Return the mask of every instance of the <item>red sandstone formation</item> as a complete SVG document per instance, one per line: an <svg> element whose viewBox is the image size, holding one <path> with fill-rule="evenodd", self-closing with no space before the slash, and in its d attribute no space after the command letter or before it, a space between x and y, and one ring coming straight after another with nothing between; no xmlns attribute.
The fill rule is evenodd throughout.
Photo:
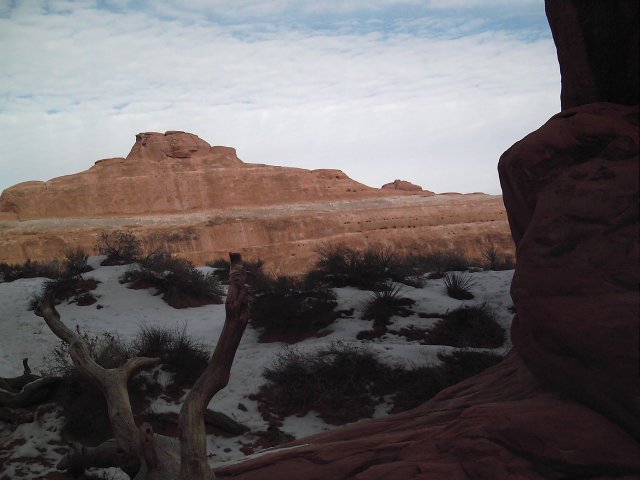
<svg viewBox="0 0 640 480"><path fill-rule="evenodd" d="M139 133L128 157L101 160L88 170L77 174L56 178L46 182L26 182L6 189L0 197L0 219L21 221L42 219L122 217L132 215L182 214L234 207L265 206L274 204L375 197L381 196L379 191L354 181L338 170L306 170L244 163L237 157L234 149L227 147L213 147L193 134L181 132Z"/></svg>
<svg viewBox="0 0 640 480"><path fill-rule="evenodd" d="M639 67L639 34L638 15L639 3L635 0L557 0L545 2L545 8L557 50L562 80L561 100L563 109L596 102L609 102L627 105L635 105L639 103L640 82Z"/></svg>
<svg viewBox="0 0 640 480"><path fill-rule="evenodd" d="M512 355L499 365L442 392L431 401L413 410L375 420L361 422L345 428L307 438L288 444L285 450L216 470L217 478L244 480L351 480L442 480L497 480L528 479L532 480L588 478L599 480L614 478L632 480L640 470L640 448L637 442L621 429L593 410L544 389L516 354Z"/></svg>
<svg viewBox="0 0 640 480"><path fill-rule="evenodd" d="M397 179L393 182L385 184L381 187L382 189L397 190L415 192L424 192L425 194L429 194L433 195L433 192L425 191L419 186L411 183L407 181Z"/></svg>
<svg viewBox="0 0 640 480"><path fill-rule="evenodd" d="M617 423L622 428L640 439L639 323L638 286L640 282L638 240L639 145L638 140L639 108L603 103L597 103L566 110L553 117L540 129L516 144L504 154L500 162L500 171L511 227L518 249L518 265L512 286L512 295L518 307L518 313L512 327L512 338L516 348L528 367L549 386L593 408Z"/></svg>
<svg viewBox="0 0 640 480"><path fill-rule="evenodd" d="M502 250L511 251L512 245L501 197L480 194L462 198L439 197L427 192L417 195L403 191L374 189L354 181L338 170L309 170L243 163L233 148L212 146L194 135L182 132L140 133L128 157L102 160L86 171L44 182L26 182L5 190L0 197L0 262L49 259L79 245L91 251L100 230L129 229L141 238L149 237L199 264L224 256L229 250L241 249L246 258L265 258L270 269L282 272L298 272L307 269L315 260L315 251L322 242L339 241L356 248L379 244L392 245L404 250L459 248L477 257L487 245L493 244Z"/></svg>
<svg viewBox="0 0 640 480"><path fill-rule="evenodd" d="M624 63L608 43L566 41L576 30L587 39L602 38L616 39L618 45L627 42L637 53L638 2L612 2L613 16L607 10L609 2L559 0L547 3L563 75L563 111L539 129L511 147L500 159L500 175L513 236L517 246L517 265L511 293L518 311L512 327L514 349L504 363L444 391L427 404L403 414L358 424L291 444L293 448L218 470L219 478L281 480L298 478L378 480L407 479L635 479L640 478L640 411L638 273L639 124L637 62ZM605 88L603 73L613 64L626 83L613 89ZM585 65L596 80L587 89L579 82ZM625 106L625 92L635 92L635 106ZM579 16L559 16L558 12L568 8ZM624 31L631 24L631 36Z"/></svg>
<svg viewBox="0 0 640 480"><path fill-rule="evenodd" d="M638 308L638 107L595 104L564 111L508 150L499 161L505 201L517 249L517 267L511 294L518 311L511 330L515 348L505 362L438 395L431 401L414 410L294 442L288 450L218 470L218 477L247 480L332 479L484 479L636 479L640 474L640 402Z"/></svg>

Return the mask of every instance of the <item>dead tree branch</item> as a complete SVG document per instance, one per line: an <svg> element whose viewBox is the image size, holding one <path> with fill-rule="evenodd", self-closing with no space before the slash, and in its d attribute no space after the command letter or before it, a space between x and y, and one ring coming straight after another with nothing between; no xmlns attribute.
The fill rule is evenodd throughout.
<svg viewBox="0 0 640 480"><path fill-rule="evenodd" d="M180 456L174 439L155 434L150 424L144 423L138 428L135 424L127 389L127 381L134 373L143 368L158 364L160 360L156 358L132 358L116 369L106 369L97 364L91 357L87 346L83 339L64 324L55 308L52 291L46 292L40 310L47 324L54 334L69 344L69 353L78 371L101 390L107 401L109 418L115 438L113 442L107 442L96 449L75 449L60 466L74 465L80 468L88 463L100 462L104 463L119 462L135 457L139 460L140 468L134 480L175 480L178 476L182 480L209 480L215 477L207 462L204 415L207 405L215 394L227 385L233 360L248 321L248 295L245 284L246 274L240 254L230 252L230 285L225 306L226 318L218 343L208 365L188 395L181 409L178 422L180 433Z"/></svg>
<svg viewBox="0 0 640 480"><path fill-rule="evenodd" d="M228 384L232 363L249 319L248 296L245 284L246 274L240 254L230 252L230 284L225 305L226 319L214 352L207 367L188 394L179 414L179 425L181 448L181 463L180 480L207 480L214 477L207 461L204 415L207 406L214 395Z"/></svg>
<svg viewBox="0 0 640 480"><path fill-rule="evenodd" d="M54 376L41 377L32 373L28 364L28 360L26 357L23 361L24 374L20 376L9 378L0 378L0 406L13 408L24 407L41 403L51 397L54 390L60 380L60 377Z"/></svg>

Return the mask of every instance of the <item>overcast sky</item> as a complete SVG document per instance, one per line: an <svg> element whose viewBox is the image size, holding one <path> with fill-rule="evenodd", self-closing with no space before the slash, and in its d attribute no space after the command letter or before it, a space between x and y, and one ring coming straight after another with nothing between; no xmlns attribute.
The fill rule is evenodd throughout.
<svg viewBox="0 0 640 480"><path fill-rule="evenodd" d="M357 181L376 187L397 178L411 181L428 190L501 193L496 168L500 153L559 111L560 78L556 55L541 0L208 0L174 1L80 0L74 1L0 0L0 190L26 180L43 180L88 169L98 159L127 155L138 132L177 130L192 132L211 144L235 147L244 162L314 168L339 168Z"/></svg>

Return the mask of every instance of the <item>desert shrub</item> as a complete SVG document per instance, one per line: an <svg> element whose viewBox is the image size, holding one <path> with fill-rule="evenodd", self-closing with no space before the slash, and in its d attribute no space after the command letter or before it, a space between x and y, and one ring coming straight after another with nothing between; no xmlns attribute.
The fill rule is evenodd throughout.
<svg viewBox="0 0 640 480"><path fill-rule="evenodd" d="M142 326L129 347L133 356L158 357L166 370L174 373L174 383L181 386L190 384L199 377L209 361L210 353L208 349L204 344L200 343L186 333L186 328L178 329L165 329L153 326Z"/></svg>
<svg viewBox="0 0 640 480"><path fill-rule="evenodd" d="M142 242L130 231L115 230L111 232L101 232L98 236L95 248L99 255L107 255L106 259L102 261L101 265L121 265L133 263L142 255Z"/></svg>
<svg viewBox="0 0 640 480"><path fill-rule="evenodd" d="M56 302L59 303L64 300L86 306L96 302L96 298L89 292L96 288L98 282L91 278L85 279L81 274L92 269L86 263L86 255L82 250L70 251L61 266L57 271L55 276L44 282L42 290L31 297L28 303L28 310L32 310L38 313L39 306L43 298L46 291L51 291Z"/></svg>
<svg viewBox="0 0 640 480"><path fill-rule="evenodd" d="M438 354L438 358L442 361L441 369L445 385L452 385L477 374L497 364L503 359L502 355L491 352L484 352L464 350L460 350L445 354Z"/></svg>
<svg viewBox="0 0 640 480"><path fill-rule="evenodd" d="M497 348L503 345L506 339L504 328L498 324L489 308L484 305L477 306L465 306L446 313L441 320L437 322L427 335L428 344L447 345L458 347Z"/></svg>
<svg viewBox="0 0 640 480"><path fill-rule="evenodd" d="M57 279L64 276L77 277L81 277L82 274L93 269L87 265L87 255L81 247L76 249L67 251L62 261L57 258L47 261L36 261L28 260L21 264L16 264L0 263L0 270L5 282L11 282L21 278L35 278L40 277L52 279Z"/></svg>
<svg viewBox="0 0 640 480"><path fill-rule="evenodd" d="M21 264L16 264L0 263L0 272L3 276L5 282L11 282L23 278L36 278L41 277L54 279L60 276L63 267L61 263L58 259L54 259L46 262L28 260Z"/></svg>
<svg viewBox="0 0 640 480"><path fill-rule="evenodd" d="M76 249L72 249L65 252L65 257L63 261L63 268L67 276L77 278L81 278L83 273L93 270L87 263L88 259L88 255L84 249L77 247Z"/></svg>
<svg viewBox="0 0 640 480"><path fill-rule="evenodd" d="M229 261L223 258L220 258L206 263L206 265L213 268L228 269L230 266Z"/></svg>
<svg viewBox="0 0 640 480"><path fill-rule="evenodd" d="M380 286L387 279L391 277L391 271L396 259L396 255L392 248L386 247L369 248L363 251L357 251L340 244L324 244L317 249L318 259L315 266L315 275L323 278L333 287L351 286L363 289L374 289Z"/></svg>
<svg viewBox="0 0 640 480"><path fill-rule="evenodd" d="M304 354L294 349L289 349L279 354L271 366L264 371L263 375L269 382L260 388L259 396L264 406L277 415L305 414L310 410L316 410L324 420L333 423L344 423L371 416L382 393L383 378L392 370L379 361L373 353L365 349L337 343L312 354Z"/></svg>
<svg viewBox="0 0 640 480"><path fill-rule="evenodd" d="M442 278L446 272L455 271L465 271L474 266L472 261L463 252L456 250L449 251L442 251L434 252L421 256L424 264L424 268L430 272L429 278Z"/></svg>
<svg viewBox="0 0 640 480"><path fill-rule="evenodd" d="M397 367L389 378L394 380L394 393L392 399L393 406L389 413L394 413L414 408L429 400L442 390L463 380L475 375L496 364L502 360L502 356L489 352L478 352L461 350L446 354L437 354L442 364L435 366L417 366L410 368Z"/></svg>
<svg viewBox="0 0 640 480"><path fill-rule="evenodd" d="M449 272L444 275L444 282L448 295L452 298L460 300L465 300L472 299L473 295L470 290L471 287L475 285L475 283L469 275L463 272Z"/></svg>
<svg viewBox="0 0 640 480"><path fill-rule="evenodd" d="M380 361L376 354L364 348L336 343L316 352L303 353L295 349L285 349L262 374L268 382L261 387L257 397L261 410L278 416L303 415L311 410L317 411L324 420L331 423L344 423L371 416L384 396L391 396L392 413L413 408L430 399L443 389L498 363L502 357L491 353L462 351L439 355L441 361L439 365L390 366Z"/></svg>
<svg viewBox="0 0 640 480"><path fill-rule="evenodd" d="M390 318L394 315L407 316L413 313L407 307L415 303L413 299L408 298L401 295L401 287L390 282L386 282L381 287L374 291L365 306L362 317L364 319L374 320L376 322L387 323Z"/></svg>
<svg viewBox="0 0 640 480"><path fill-rule="evenodd" d="M191 385L206 367L209 359L209 353L206 347L187 335L184 329L167 330L155 327L143 327L130 344L122 341L118 336L108 333L93 336L77 331L85 342L92 358L104 368L115 368L121 365L128 359L135 356L160 357L163 368L173 373L172 382L166 387L175 390ZM93 442L105 440L112 436L106 403L103 395L96 386L80 375L70 359L68 343L62 342L43 358L44 373L63 377L57 398L65 414L65 431L77 439L88 439ZM144 392L159 387L154 381L144 376L138 375L131 378L128 384L133 403L143 405L139 397L144 396Z"/></svg>
<svg viewBox="0 0 640 480"><path fill-rule="evenodd" d="M100 335L89 336L86 332L82 332L76 327L78 333L84 341L88 348L91 357L100 365L105 368L116 368L126 361L131 355L126 343L121 340L118 336L105 332ZM67 376L75 371L75 367L72 362L69 353L69 346L65 341L60 341L58 345L51 350L47 355L43 357L43 369L48 374L62 376Z"/></svg>
<svg viewBox="0 0 640 480"><path fill-rule="evenodd" d="M284 276L273 279L261 275L258 287L252 287L251 316L251 322L256 327L265 329L261 340L268 340L270 336L274 336L274 340L283 335L315 332L325 327L334 321L338 315L334 310L337 305L335 294L325 285L313 281L307 278L302 279Z"/></svg>
<svg viewBox="0 0 640 480"><path fill-rule="evenodd" d="M58 375L63 377L58 394L58 401L62 405L65 418L64 430L70 435L79 439L83 439L90 435L92 441L103 441L112 436L107 410L107 405L103 395L97 387L79 374L72 362L69 353L69 345L61 341L53 350L43 357L43 369L46 374ZM90 336L85 332L78 332L85 342L91 356L97 363L105 368L114 368L122 364L130 356L127 346L116 336L106 333L100 335Z"/></svg>
<svg viewBox="0 0 640 480"><path fill-rule="evenodd" d="M491 245L485 248L482 252L482 256L485 261L485 266L487 269L496 271L503 270L510 270L515 268L515 261L511 255L503 254L500 253L495 246Z"/></svg>
<svg viewBox="0 0 640 480"><path fill-rule="evenodd" d="M197 306L208 303L221 303L224 293L216 277L211 273L205 274L195 268L191 262L185 259L172 257L168 252L155 252L139 261L139 268L133 268L124 273L120 279L121 283L132 283L137 287L155 287L169 305L179 308Z"/></svg>

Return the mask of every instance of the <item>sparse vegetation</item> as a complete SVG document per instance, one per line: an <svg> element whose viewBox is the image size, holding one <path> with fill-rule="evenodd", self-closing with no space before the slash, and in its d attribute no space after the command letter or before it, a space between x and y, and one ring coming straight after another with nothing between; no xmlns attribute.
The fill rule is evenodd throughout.
<svg viewBox="0 0 640 480"><path fill-rule="evenodd" d="M444 282L448 295L452 298L460 300L468 300L474 297L470 290L470 288L476 284L469 275L463 272L449 272L444 275Z"/></svg>
<svg viewBox="0 0 640 480"><path fill-rule="evenodd" d="M392 401L391 413L414 408L435 395L443 389L498 363L502 358L492 353L462 351L447 355L439 355L442 364L434 366L393 367L381 362L375 354L364 348L337 343L314 353L304 354L295 349L287 349L280 353L274 363L262 373L268 381L256 396L267 415L286 416L294 414L303 415L311 410L317 411L322 418L329 423L346 423L371 416L385 395L391 395Z"/></svg>
<svg viewBox="0 0 640 480"><path fill-rule="evenodd" d="M264 329L261 340L266 341L297 340L318 331L332 323L339 316L334 310L337 305L335 294L325 285L308 278L301 279L285 276L273 279L263 275L253 279L253 296L251 304L251 322L256 327Z"/></svg>
<svg viewBox="0 0 640 480"><path fill-rule="evenodd" d="M38 306L44 295L44 290L51 290L57 303L66 300L86 306L95 303L96 298L89 292L97 287L97 283L93 278L85 279L82 274L93 269L87 265L87 256L83 249L78 249L68 251L63 262L56 260L50 264L55 265L55 276L44 282L42 291L32 296L28 303L28 310L37 310ZM54 274L53 269L49 273Z"/></svg>
<svg viewBox="0 0 640 480"><path fill-rule="evenodd" d="M78 332L87 345L91 356L103 368L116 368L132 357L140 356L159 357L163 368L173 374L171 383L167 387L169 392L178 392L193 382L205 368L209 358L209 353L206 347L187 335L185 329L168 330L155 327L142 327L131 343L124 342L116 335L109 333L91 336L84 332ZM48 374L62 376L63 380L58 396L58 400L62 406L65 413L65 431L76 438L83 439L89 436L91 441L103 441L111 436L106 403L102 394L94 385L79 374L70 359L68 344L61 342L43 358L44 372ZM138 375L129 381L129 392L134 398L133 403L141 405L145 404L143 399L145 392L158 387L150 377Z"/></svg>
<svg viewBox="0 0 640 480"><path fill-rule="evenodd" d="M65 253L65 257L63 261L63 269L66 275L75 278L82 278L82 274L90 271L93 269L88 264L88 255L84 249L77 247L78 248L69 250Z"/></svg>
<svg viewBox="0 0 640 480"><path fill-rule="evenodd" d="M490 245L483 250L482 255L485 261L485 266L487 269L496 271L503 270L510 270L515 268L515 261L511 255L500 253L494 245Z"/></svg>
<svg viewBox="0 0 640 480"><path fill-rule="evenodd" d="M456 250L441 252L433 252L421 254L412 253L401 255L390 247L374 247L359 251L344 246L340 244L325 244L317 249L318 258L314 270L309 274L323 279L334 287L352 286L363 289L375 290L390 279L399 283L418 288L424 287L426 274L430 278L442 278L447 271L465 271L476 265L461 252Z"/></svg>
<svg viewBox="0 0 640 480"><path fill-rule="evenodd" d="M180 386L184 386L190 384L197 379L207 365L210 355L208 348L203 344L197 341L186 333L186 328L170 330L152 326L142 326L137 335L130 345L131 356L159 357L165 369L174 374L174 383Z"/></svg>
<svg viewBox="0 0 640 480"><path fill-rule="evenodd" d="M501 347L505 343L506 336L504 328L498 324L489 308L485 305L477 305L475 306L465 306L446 313L428 333L427 340L428 344L443 345L448 345L456 347L495 348Z"/></svg>
<svg viewBox="0 0 640 480"><path fill-rule="evenodd" d="M372 320L375 322L386 324L393 315L407 316L412 313L408 307L416 302L412 299L408 298L401 295L402 288L392 282L387 282L378 289L374 290L364 309L362 318Z"/></svg>
<svg viewBox="0 0 640 480"><path fill-rule="evenodd" d="M446 272L455 271L465 271L474 266L474 262L468 258L465 254L457 250L453 250L449 251L439 251L426 254L419 257L423 263L424 267L429 272L429 278L432 279L443 278Z"/></svg>
<svg viewBox="0 0 640 480"><path fill-rule="evenodd" d="M95 248L98 254L107 255L106 259L102 261L101 265L123 265L135 262L142 255L142 242L130 231L115 230L111 232L101 232L98 236Z"/></svg>
<svg viewBox="0 0 640 480"><path fill-rule="evenodd" d="M395 370L396 386L396 392L393 396L393 406L389 413L394 413L414 408L435 396L440 391L479 373L497 364L502 360L502 356L489 352L462 351L445 354L439 354L438 358L442 361L439 366L422 366L404 369L400 368Z"/></svg>
<svg viewBox="0 0 640 480"><path fill-rule="evenodd" d="M391 269L396 257L393 249L386 247L372 248L362 251L357 251L340 244L324 244L316 250L319 257L312 275L320 276L332 286L337 287L351 286L368 290L375 290L391 276Z"/></svg>
<svg viewBox="0 0 640 480"><path fill-rule="evenodd" d="M216 277L212 274L205 274L195 268L191 262L185 259L172 257L168 252L156 252L139 261L139 267L128 270L121 278L121 283L131 283L133 288L140 288L155 287L159 293L163 294L163 298L167 303L175 308L183 308L203 305L209 303L221 303L224 293Z"/></svg>
<svg viewBox="0 0 640 480"><path fill-rule="evenodd" d="M259 395L264 406L277 415L305 414L310 410L316 410L324 420L330 423L344 423L371 416L383 393L382 386L391 369L379 361L373 353L363 348L339 344L333 344L313 354L304 354L295 349L289 349L279 354L272 366L266 369L263 374L268 381L261 389Z"/></svg>
<svg viewBox="0 0 640 480"><path fill-rule="evenodd" d="M58 259L53 259L53 260L45 262L27 260L22 264L16 264L0 263L0 272L3 276L5 282L11 282L23 278L35 278L40 277L54 279L59 276L63 267L61 263Z"/></svg>

